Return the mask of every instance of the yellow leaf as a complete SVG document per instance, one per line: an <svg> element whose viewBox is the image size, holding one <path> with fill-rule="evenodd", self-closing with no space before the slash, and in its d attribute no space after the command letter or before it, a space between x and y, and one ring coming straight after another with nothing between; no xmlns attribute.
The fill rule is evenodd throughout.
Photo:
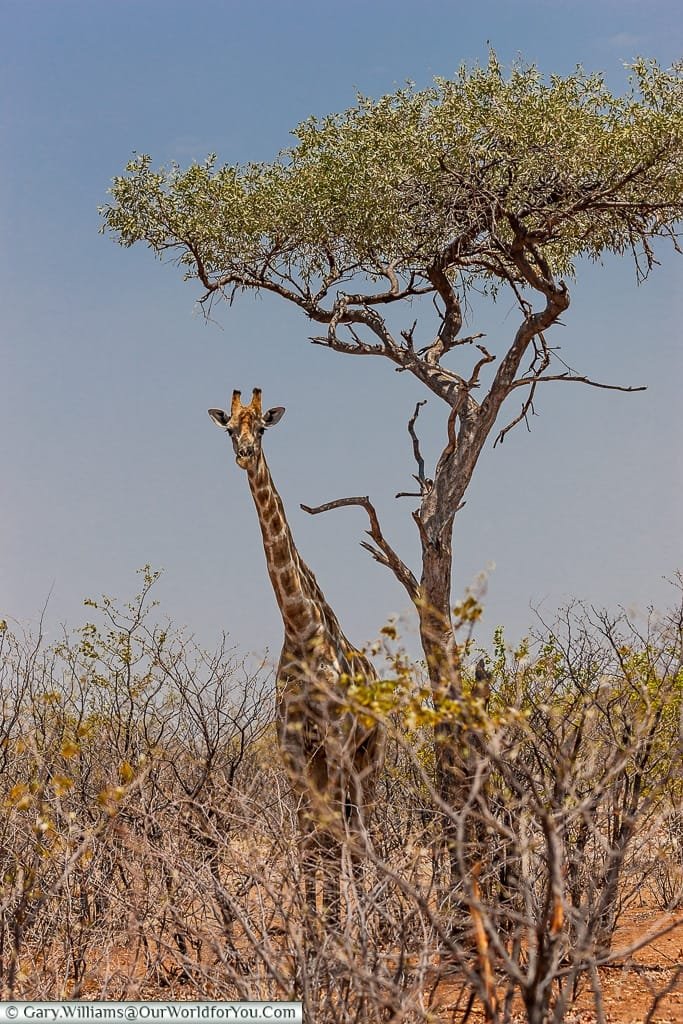
<svg viewBox="0 0 683 1024"><path fill-rule="evenodd" d="M73 786L73 780L67 776L62 774L56 774L52 777L51 782L55 795L60 797L66 794Z"/></svg>
<svg viewBox="0 0 683 1024"><path fill-rule="evenodd" d="M25 783L16 783L10 790L8 796L8 802L13 805L16 809L23 810L29 808L32 802L32 797L30 793L29 788Z"/></svg>

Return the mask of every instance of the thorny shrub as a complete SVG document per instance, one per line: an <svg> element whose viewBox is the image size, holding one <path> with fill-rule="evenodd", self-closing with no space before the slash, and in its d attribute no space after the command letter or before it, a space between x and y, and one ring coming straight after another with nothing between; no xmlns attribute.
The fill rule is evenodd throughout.
<svg viewBox="0 0 683 1024"><path fill-rule="evenodd" d="M471 635L463 643L463 659L479 658L476 672L464 672L458 697L434 702L422 671L401 649L392 624L373 648L389 668L373 691L353 686L346 697L356 714L383 717L389 732L386 762L365 849L343 852L340 864L320 866L334 875L339 908L306 900L294 798L278 755L274 719L274 680L267 664L250 665L223 641L214 653L158 620L150 594L158 575L146 567L139 596L122 608L109 598L88 602L94 620L54 645L0 626L2 714L0 796L0 974L3 998L219 998L302 999L308 1019L320 1022L466 1020L475 1006L491 1021L504 1022L521 1013L531 1024L563 1020L581 988L601 1013L601 967L624 962L630 954L614 938L622 913L645 896L663 912L641 944L672 928L681 902L680 736L683 617L681 607L639 625L623 613L612 617L574 605L512 649L498 629L491 650L475 654ZM439 744L452 744L456 800L448 802L436 784ZM479 617L476 600L458 606L469 630Z"/></svg>

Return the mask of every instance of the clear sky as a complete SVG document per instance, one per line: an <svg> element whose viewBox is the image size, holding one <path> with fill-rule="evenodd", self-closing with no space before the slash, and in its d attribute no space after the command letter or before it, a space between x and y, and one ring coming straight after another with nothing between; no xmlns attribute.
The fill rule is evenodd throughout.
<svg viewBox="0 0 683 1024"><path fill-rule="evenodd" d="M256 520L244 474L235 467L227 439L208 420L206 407L226 404L231 388L262 386L266 404L287 406L286 418L265 437L268 459L300 548L353 641L371 638L390 614L407 611L404 592L358 545L367 524L359 508L309 518L298 506L369 492L380 512L386 535L415 569L417 546L410 501L392 497L409 486L413 466L406 423L421 389L380 361L358 361L311 346L304 318L271 300L245 297L206 324L193 306L200 290L138 246L126 252L98 234L97 206L133 151L151 153L155 163L200 159L213 150L226 162L272 158L300 119L352 105L356 90L375 97L411 79L421 85L454 72L462 61L485 61L489 41L505 63L520 54L548 72L569 73L577 63L603 72L614 89L625 87L623 63L640 53L669 64L683 55L681 0L545 0L278 2L139 0L0 0L1 127L0 404L3 528L0 555L0 616L34 622L50 590L49 623L84 621L84 596L134 594L136 568L147 562L166 570L159 592L164 611L210 645L224 628L245 651L280 650L281 624L267 578ZM663 249L663 266L639 289L627 262L581 268L560 340L565 357L584 374L622 384L648 384L648 391L634 396L552 384L539 397L531 435L521 427L483 457L456 526L454 597L492 562L485 627L501 622L517 637L533 621L532 604L548 616L571 595L613 607L667 603L665 576L681 565L681 258ZM499 352L513 331L514 314L505 302L473 323ZM421 417L425 454L435 456L442 438L443 416L432 400Z"/></svg>

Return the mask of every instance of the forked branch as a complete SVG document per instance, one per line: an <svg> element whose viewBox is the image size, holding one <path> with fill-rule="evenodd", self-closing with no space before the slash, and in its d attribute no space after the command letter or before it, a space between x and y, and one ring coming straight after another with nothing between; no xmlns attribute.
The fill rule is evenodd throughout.
<svg viewBox="0 0 683 1024"><path fill-rule="evenodd" d="M531 430L528 420L528 414L536 415L533 404L536 382L532 382L529 393L526 398L518 415L513 418L505 427L501 429L495 439L493 447L495 448L499 443L502 444L507 434L523 419L525 420L528 432Z"/></svg>
<svg viewBox="0 0 683 1024"><path fill-rule="evenodd" d="M626 386L604 383L595 381L585 376L576 375L567 372L556 375L540 375L533 377L520 378L512 384L510 390L528 385L535 385L539 383L554 381L574 382L581 383L597 388L609 390L613 390L630 393L647 390L647 386Z"/></svg>
<svg viewBox="0 0 683 1024"><path fill-rule="evenodd" d="M530 391L522 405L520 413L511 420L498 434L494 443L494 447L503 442L506 435L511 430L523 419L527 420L527 429L530 429L527 418L529 413L534 414L533 401L537 384L547 382L577 382L601 389L619 391L629 393L647 390L647 386L626 386L607 384L595 381L587 377L567 372L556 375L541 375L521 378L513 382L509 389L511 391L519 387L530 386Z"/></svg>
<svg viewBox="0 0 683 1024"><path fill-rule="evenodd" d="M355 496L339 499L314 507L301 504L301 509L311 515L315 515L339 508L356 505L366 509L370 522L370 529L365 532L372 538L374 544L362 541L361 546L370 553L375 560L389 568L406 589L411 599L415 601L418 595L418 582L414 575L383 536L376 511L368 496Z"/></svg>

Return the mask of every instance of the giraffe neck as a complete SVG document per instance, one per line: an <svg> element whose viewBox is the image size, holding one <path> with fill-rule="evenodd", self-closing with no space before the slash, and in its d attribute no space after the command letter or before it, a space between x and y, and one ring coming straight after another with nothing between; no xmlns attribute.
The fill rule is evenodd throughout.
<svg viewBox="0 0 683 1024"><path fill-rule="evenodd" d="M268 571L284 624L286 642L299 646L305 644L324 630L333 631L340 629L311 571L299 556L286 518L282 501L274 485L265 457L261 453L253 466L248 467L247 474L261 529Z"/></svg>

